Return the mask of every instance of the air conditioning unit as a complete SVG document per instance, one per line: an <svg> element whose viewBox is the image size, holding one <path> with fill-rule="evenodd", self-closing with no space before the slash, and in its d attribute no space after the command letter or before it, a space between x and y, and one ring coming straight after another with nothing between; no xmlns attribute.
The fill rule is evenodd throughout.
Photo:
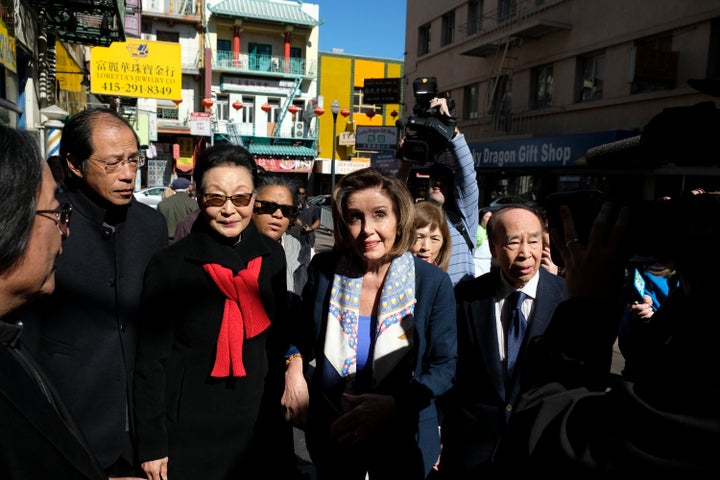
<svg viewBox="0 0 720 480"><path fill-rule="evenodd" d="M305 136L304 126L304 122L300 121L294 123L293 128L292 136L296 138Z"/></svg>

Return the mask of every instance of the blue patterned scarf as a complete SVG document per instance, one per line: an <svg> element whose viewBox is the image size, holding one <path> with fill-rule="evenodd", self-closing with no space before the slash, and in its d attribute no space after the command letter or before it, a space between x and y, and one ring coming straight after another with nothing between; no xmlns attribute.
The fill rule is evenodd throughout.
<svg viewBox="0 0 720 480"><path fill-rule="evenodd" d="M404 355L412 350L414 324L413 319L415 299L415 268L412 254L406 253L392 261L382 287L379 308L372 317L378 319L374 326L376 339L374 349L369 360L373 365L373 387L382 381ZM356 271L351 271L349 261L343 259L339 263L333 280L324 348L324 355L326 359L326 369L335 374L330 376L326 370L325 377L326 386L333 376L336 382L354 377L356 373L357 341L360 295L362 289L363 273ZM352 382L347 382L346 389L351 389ZM389 357L396 360L388 361Z"/></svg>

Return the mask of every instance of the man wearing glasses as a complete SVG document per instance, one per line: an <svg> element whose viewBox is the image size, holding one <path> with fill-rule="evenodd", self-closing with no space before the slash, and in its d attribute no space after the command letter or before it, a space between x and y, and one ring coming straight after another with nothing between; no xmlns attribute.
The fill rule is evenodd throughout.
<svg viewBox="0 0 720 480"><path fill-rule="evenodd" d="M65 122L59 153L66 171L66 191L57 195L60 202L72 203L73 215L72 235L63 243L63 254L57 263L55 293L34 305L24 318L26 343L60 393L108 477L144 477L136 461L130 433L133 415L131 406L132 384L136 345L136 320L139 316L143 274L151 255L166 245L168 239L166 222L160 213L136 201L133 196L138 170L144 162L137 137L125 119L109 108L82 111ZM58 219L62 225L62 212Z"/></svg>

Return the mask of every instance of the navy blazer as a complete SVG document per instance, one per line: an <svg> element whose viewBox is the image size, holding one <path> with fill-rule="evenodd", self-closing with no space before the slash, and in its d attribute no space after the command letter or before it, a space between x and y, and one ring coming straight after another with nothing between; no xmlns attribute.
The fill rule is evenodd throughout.
<svg viewBox="0 0 720 480"><path fill-rule="evenodd" d="M457 354L457 338L453 287L449 276L437 267L414 257L416 281L414 317L415 335L414 367L410 371L389 375L394 379L407 379L403 381L384 381L375 390L393 395L398 403L398 415L404 417L402 424L415 443L414 447L422 458L423 466L426 476L440 453L439 423L435 400L451 387L454 376ZM327 392L322 391L319 379L322 375L323 350L330 294L335 270L339 257L336 251L315 254L309 268L309 277L303 295L303 315L297 325L296 343L306 361L315 359L317 363L315 369L316 374L310 382L311 410L324 402ZM317 437L317 432L327 427L316 415L309 428L308 445L312 455L313 439ZM388 462L396 458L388 455Z"/></svg>
<svg viewBox="0 0 720 480"><path fill-rule="evenodd" d="M456 381L452 389L440 402L443 415L442 431L443 441L443 451L440 468L451 474L449 478L467 478L478 473L477 469L487 465L497 442L506 425L519 393L527 342L545 331L558 304L565 299L565 280L541 268L534 308L515 367L516 374L508 386L505 382L502 363L499 352L495 313L495 294L501 281L499 270L494 269L490 272L472 280L458 284L455 288L458 325L458 357Z"/></svg>

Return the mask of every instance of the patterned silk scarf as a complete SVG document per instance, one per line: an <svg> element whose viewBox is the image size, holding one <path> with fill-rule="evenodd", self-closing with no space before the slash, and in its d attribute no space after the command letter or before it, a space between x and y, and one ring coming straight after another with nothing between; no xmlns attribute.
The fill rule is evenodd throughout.
<svg viewBox="0 0 720 480"><path fill-rule="evenodd" d="M412 254L406 253L392 261L381 291L379 311L374 314L378 321L374 324L376 341L370 360L373 365L373 386L377 385L412 347L414 323L413 318L415 301L415 268ZM362 287L362 272L349 272L347 261L341 260L333 280L324 348L324 354L338 381L356 374L357 340L360 294ZM329 381L326 374L326 383Z"/></svg>
<svg viewBox="0 0 720 480"><path fill-rule="evenodd" d="M223 316L217 343L216 357L211 376L216 377L226 377L231 376L242 377L247 375L242 360L242 352L244 339L254 337L266 330L271 324L261 300L258 282L259 274L262 263L262 257L257 257L249 262L246 269L239 271L234 277L232 270L217 264L207 264L203 265L204 270L209 274L226 297Z"/></svg>

